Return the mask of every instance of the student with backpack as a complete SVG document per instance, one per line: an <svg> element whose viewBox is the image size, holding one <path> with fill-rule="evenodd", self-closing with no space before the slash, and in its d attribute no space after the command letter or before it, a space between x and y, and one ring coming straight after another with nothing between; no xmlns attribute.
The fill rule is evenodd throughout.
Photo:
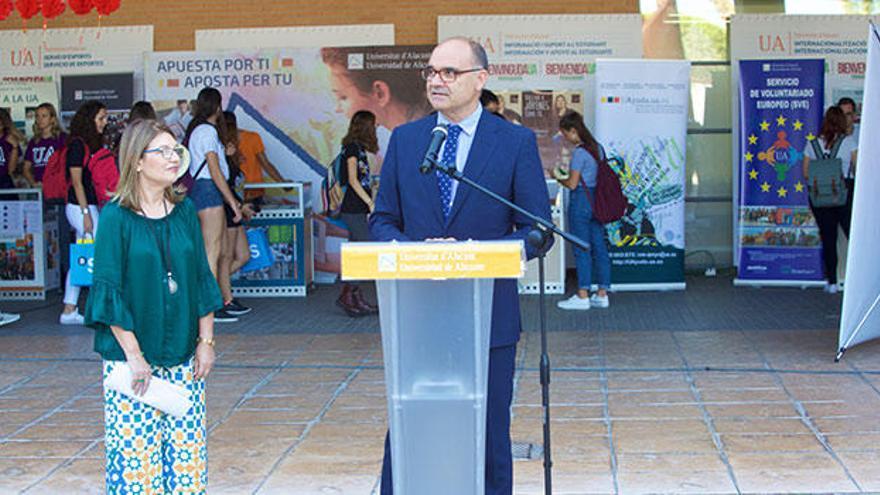
<svg viewBox="0 0 880 495"><path fill-rule="evenodd" d="M198 93L195 116L189 124L182 144L188 147L191 154L190 173L193 180L191 189L187 192L197 210L209 265L213 274L219 279L219 265L224 235L227 229L227 215L224 209L224 204L228 205L233 223L242 220L241 205L231 191L227 182L229 178L229 167L226 157L226 126L223 115L221 92L214 88L206 87ZM215 321L235 322L237 317L227 314L222 308L215 313Z"/></svg>
<svg viewBox="0 0 880 495"><path fill-rule="evenodd" d="M376 117L371 111L361 110L353 113L347 133L342 140L341 162L339 181L345 188L340 210L340 218L348 227L350 234L349 240L353 242L365 242L371 240L367 219L368 215L373 211L374 205L370 185L371 176L367 153L376 153L378 149L378 139L376 133ZM378 313L378 309L374 304L367 302L359 286L344 282L339 296L336 302L348 316L355 317Z"/></svg>
<svg viewBox="0 0 880 495"><path fill-rule="evenodd" d="M98 225L99 209L99 192L104 199L108 197L107 187L96 186L96 160L111 160L115 170L115 160L109 152L103 148L103 132L107 124L108 114L105 104L95 101L87 101L77 111L71 121L70 134L64 153L66 170L65 175L69 181L67 192L66 216L69 224L75 231L77 241L89 237L93 239ZM65 282L64 308L58 322L65 325L83 325L84 319L77 309L80 292L80 287L71 285L69 270Z"/></svg>
<svg viewBox="0 0 880 495"><path fill-rule="evenodd" d="M42 103L37 108L35 122L33 126L34 135L28 143L24 156L23 176L31 188L42 182L44 173L47 165L53 154L64 149L67 139L67 135L62 128L55 107L50 103Z"/></svg>
<svg viewBox="0 0 880 495"><path fill-rule="evenodd" d="M837 276L837 230L839 226L849 235L846 207L849 192L844 180L855 168L857 156L857 142L853 136L847 134L848 122L845 114L838 106L832 106L826 111L818 138L807 143L804 153L803 174L809 190L809 203L818 227L822 246L826 282L825 291L831 293L838 293Z"/></svg>
<svg viewBox="0 0 880 495"><path fill-rule="evenodd" d="M587 310L592 307L609 308L608 290L611 282L610 263L606 242L604 225L596 217L597 178L600 174L600 166L609 166L604 163L604 151L584 124L582 115L575 111L568 111L560 120L559 125L560 131L565 139L575 146L568 171L555 169L553 173L558 182L570 190L568 211L569 229L572 234L589 242L590 246L589 252L578 247L574 247L578 286L577 292L570 297L557 303L558 308L569 310ZM598 276L598 291L590 296L593 268Z"/></svg>

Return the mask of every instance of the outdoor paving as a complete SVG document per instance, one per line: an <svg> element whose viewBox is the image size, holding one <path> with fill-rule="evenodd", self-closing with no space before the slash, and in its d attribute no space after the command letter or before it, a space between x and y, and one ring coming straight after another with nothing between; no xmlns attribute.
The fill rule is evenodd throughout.
<svg viewBox="0 0 880 495"><path fill-rule="evenodd" d="M706 280L690 278L688 292L612 294L612 309L568 314L555 308L556 295L548 303L551 359L553 364L552 403L554 494L712 493L880 493L880 344L871 343L851 349L842 363L834 364L840 298L814 290L733 288L729 279ZM333 305L333 288L322 288L303 300L253 300L255 311L238 323L218 327L218 365L208 382L209 451L209 494L377 494L386 412L378 318L347 320ZM21 321L0 329L0 493L62 494L103 493L103 424L99 363L91 348L91 330L56 325L59 302L2 304L1 310L23 312ZM512 432L514 442L541 443L541 397L538 379L539 346L536 297L523 298L523 319L528 330L519 344ZM515 461L515 494L543 494L542 460Z"/></svg>

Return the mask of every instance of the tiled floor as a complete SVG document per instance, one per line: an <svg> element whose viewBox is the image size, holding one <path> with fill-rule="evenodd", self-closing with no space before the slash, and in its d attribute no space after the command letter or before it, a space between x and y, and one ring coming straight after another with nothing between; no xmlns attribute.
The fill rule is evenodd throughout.
<svg viewBox="0 0 880 495"><path fill-rule="evenodd" d="M837 335L831 323L826 330L724 331L558 331L551 333L554 493L845 493L880 492L880 345L868 344L851 350L840 365L832 362ZM282 326L257 332L221 330L219 365L208 383L210 493L371 494L377 489L386 415L380 341L377 333L286 332ZM102 412L99 365L91 349L91 333L84 329L27 329L27 321L41 321L37 309L15 325L0 329L0 493L66 494L102 492ZM540 443L542 426L538 374L539 341L535 333L525 333L519 349L512 433L515 441ZM515 462L515 494L542 494L542 460ZM261 312L281 302L262 304Z"/></svg>

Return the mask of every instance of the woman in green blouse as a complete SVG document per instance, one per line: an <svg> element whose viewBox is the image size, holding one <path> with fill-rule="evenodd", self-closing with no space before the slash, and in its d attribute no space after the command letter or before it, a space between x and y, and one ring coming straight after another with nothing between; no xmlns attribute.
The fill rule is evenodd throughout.
<svg viewBox="0 0 880 495"><path fill-rule="evenodd" d="M118 365L130 367L135 397L145 394L155 376L187 389L193 405L184 417L174 417L130 397L104 387L107 493L205 493L207 482L207 463L204 380L214 364L213 311L222 307L222 298L207 261L198 218L192 203L172 188L188 154L165 126L153 120L141 120L127 126L120 145L120 179L114 200L104 207L96 237L93 280L85 312L86 324L95 329L94 349L102 356L105 379Z"/></svg>

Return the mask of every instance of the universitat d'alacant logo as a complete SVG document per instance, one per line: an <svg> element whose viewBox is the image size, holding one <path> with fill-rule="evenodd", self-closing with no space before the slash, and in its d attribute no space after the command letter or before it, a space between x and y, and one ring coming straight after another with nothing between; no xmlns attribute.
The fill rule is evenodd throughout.
<svg viewBox="0 0 880 495"><path fill-rule="evenodd" d="M800 168L805 154L791 142L812 141L816 137L811 133L805 136L804 122L797 119L790 123L790 118L780 114L776 119L762 120L745 139L743 159L751 192L760 196L775 194L779 198L786 198L791 193L806 193L806 186L801 179Z"/></svg>

